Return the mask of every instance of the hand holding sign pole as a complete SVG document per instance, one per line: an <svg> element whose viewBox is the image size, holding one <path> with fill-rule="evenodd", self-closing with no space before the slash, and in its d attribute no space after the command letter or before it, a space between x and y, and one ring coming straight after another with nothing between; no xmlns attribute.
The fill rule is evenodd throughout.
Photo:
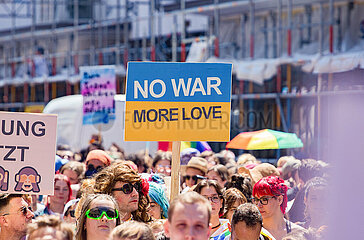
<svg viewBox="0 0 364 240"><path fill-rule="evenodd" d="M174 175L180 168L174 163L179 160L179 155L180 141L230 141L230 115L231 81L232 64L220 63L173 63L151 62L129 62L127 72L126 104L125 113L125 141L173 141L172 178L172 199L178 192L177 187L179 178Z"/></svg>

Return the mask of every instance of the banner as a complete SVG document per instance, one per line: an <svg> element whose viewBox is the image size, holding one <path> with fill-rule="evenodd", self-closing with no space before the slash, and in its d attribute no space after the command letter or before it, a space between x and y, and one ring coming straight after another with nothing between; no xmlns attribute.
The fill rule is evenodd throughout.
<svg viewBox="0 0 364 240"><path fill-rule="evenodd" d="M232 64L220 63L172 63L150 62L129 62L127 72L126 106L125 117L125 141L230 141L230 109Z"/></svg>
<svg viewBox="0 0 364 240"><path fill-rule="evenodd" d="M81 84L81 93L83 97L83 124L85 125L90 124L107 123L111 120L115 120L115 111L114 96L116 93L116 83L115 66L102 65L104 66L94 66L80 67L81 77L82 75Z"/></svg>
<svg viewBox="0 0 364 240"><path fill-rule="evenodd" d="M0 112L0 193L25 193L34 194L53 195L54 185L55 164L56 144L57 116L53 115L24 113L18 113Z"/></svg>

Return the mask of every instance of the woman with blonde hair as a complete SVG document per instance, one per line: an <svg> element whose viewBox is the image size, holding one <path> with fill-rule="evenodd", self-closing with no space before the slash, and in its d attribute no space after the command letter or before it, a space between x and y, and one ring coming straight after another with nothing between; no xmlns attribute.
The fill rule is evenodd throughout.
<svg viewBox="0 0 364 240"><path fill-rule="evenodd" d="M90 194L85 196L80 200L80 204L78 207L79 215L77 221L77 227L76 240L92 240L107 239L110 233L115 227L119 225L121 221L120 216L118 209L118 205L114 198L109 195L103 194Z"/></svg>

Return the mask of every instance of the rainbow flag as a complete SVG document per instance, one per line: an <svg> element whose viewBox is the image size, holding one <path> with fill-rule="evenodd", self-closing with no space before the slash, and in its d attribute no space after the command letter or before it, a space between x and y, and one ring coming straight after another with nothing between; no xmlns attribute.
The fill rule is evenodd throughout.
<svg viewBox="0 0 364 240"><path fill-rule="evenodd" d="M212 151L212 150L208 143L204 141L190 142L186 141L182 141L181 144L181 151L187 148L194 148L201 152L208 150L208 151ZM167 151L172 151L172 142L164 142L160 141L159 143L158 141L158 150Z"/></svg>
<svg viewBox="0 0 364 240"><path fill-rule="evenodd" d="M201 153L207 150L208 151L212 151L211 148L208 143L204 141L190 142L182 141L181 144L181 151L187 148L194 148L201 152Z"/></svg>

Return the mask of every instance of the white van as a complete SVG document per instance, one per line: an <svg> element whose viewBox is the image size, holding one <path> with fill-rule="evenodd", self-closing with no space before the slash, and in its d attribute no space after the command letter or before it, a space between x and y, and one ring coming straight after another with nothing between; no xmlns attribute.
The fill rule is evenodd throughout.
<svg viewBox="0 0 364 240"><path fill-rule="evenodd" d="M115 105L115 112L116 118L107 124L83 125L82 121L83 119L83 100L82 95L71 95L54 99L49 102L44 109L42 113L53 114L58 114L57 125L57 145L62 144L67 144L75 151L79 151L87 147L92 134L99 134L100 131L103 141L103 145L107 150L114 142L124 149L126 154L135 153L140 150L148 149L150 154L154 154L157 150L158 146L158 142L124 142L124 119L125 99L125 95L114 95Z"/></svg>

